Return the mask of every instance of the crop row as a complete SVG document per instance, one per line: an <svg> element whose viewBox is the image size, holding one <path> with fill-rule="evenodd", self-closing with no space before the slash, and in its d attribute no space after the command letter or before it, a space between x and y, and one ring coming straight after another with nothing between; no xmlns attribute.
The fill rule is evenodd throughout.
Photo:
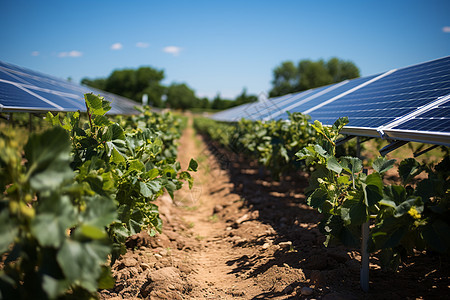
<svg viewBox="0 0 450 300"><path fill-rule="evenodd" d="M114 123L105 115L110 109L109 102L98 96L86 93L87 121L81 122L79 112L68 113L63 117L49 113L46 119L54 126L39 134L31 135L23 150L19 150L13 131L0 133L0 237L0 250L4 267L0 272L0 298L26 299L35 298L49 299L62 298L93 298L99 288L111 288L115 285L107 262L113 263L125 250L124 243L128 237L145 229L152 235L162 229L157 206L152 202L166 191L172 196L186 181L191 188L194 180L189 172L197 170L197 163L192 159L187 170L181 170L177 157L176 141L180 136L184 120L171 114L156 114L144 109L141 115L116 118Z"/></svg>
<svg viewBox="0 0 450 300"><path fill-rule="evenodd" d="M363 166L363 161L354 155L356 151L349 148L336 148L336 142L340 136L339 132L348 122L348 118L341 118L331 127L324 127L319 121L309 122L309 117L297 113L290 115L289 121L280 120L267 122L242 120L234 124L216 122L212 120L199 118L195 122L196 129L229 149L254 159L271 172L274 178L286 171L306 171L310 173L310 184L306 191L308 204L318 210L324 216L318 227L326 237L325 245L336 241L356 248L361 242L362 223L370 225L370 231L368 237L368 252L378 253L383 268L395 270L406 255L412 254L414 249L448 254L450 250L450 162L448 153L438 165L432 166L420 163L411 157L398 163L398 174L402 184L385 184L384 175L397 161L379 157L367 166ZM425 179L419 180L416 175L426 173Z"/></svg>

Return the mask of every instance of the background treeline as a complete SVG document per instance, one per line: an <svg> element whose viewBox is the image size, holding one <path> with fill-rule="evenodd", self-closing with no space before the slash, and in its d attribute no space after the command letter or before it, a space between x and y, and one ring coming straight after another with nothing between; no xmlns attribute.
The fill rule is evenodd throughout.
<svg viewBox="0 0 450 300"><path fill-rule="evenodd" d="M141 103L143 94L148 94L149 105L157 107L166 107L183 110L196 108L201 109L208 109L221 110L246 103L257 101L257 96L248 94L246 88L234 99L223 99L218 92L214 99L210 100L206 97L200 98L196 96L194 90L184 83L173 83L168 86L163 85L162 82L165 77L164 70L158 70L148 66L135 69L129 69L115 70L106 78L98 78L94 79L84 78L81 80L81 84L123 96Z"/></svg>
<svg viewBox="0 0 450 300"><path fill-rule="evenodd" d="M321 60L316 61L306 60L302 60L296 65L291 61L285 61L283 62L273 70L273 78L272 83L273 87L269 94L270 97L275 97L284 95L290 93L298 92L318 87L340 82L344 80L356 78L360 76L360 72L357 66L352 62L333 57L327 61Z"/></svg>
<svg viewBox="0 0 450 300"><path fill-rule="evenodd" d="M127 97L140 103L144 94L148 95L149 104L156 107L166 107L185 110L189 109L214 110L221 110L247 103L257 101L257 95L248 94L246 88L234 99L223 99L219 93L212 99L196 97L194 90L185 83L173 83L167 86L161 84L165 77L164 70L159 70L149 66L145 66L137 69L127 69L115 70L106 78L83 78L81 84ZM300 60L297 65L290 61L285 61L273 69L272 88L269 92L269 97L276 97L338 82L359 77L360 71L353 62L343 60L333 57L327 61L321 60L316 61L308 60Z"/></svg>

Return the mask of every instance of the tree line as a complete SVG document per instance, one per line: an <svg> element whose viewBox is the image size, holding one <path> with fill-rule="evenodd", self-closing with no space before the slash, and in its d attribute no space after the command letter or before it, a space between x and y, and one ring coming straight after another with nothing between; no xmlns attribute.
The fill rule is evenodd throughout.
<svg viewBox="0 0 450 300"><path fill-rule="evenodd" d="M219 93L211 101L205 97L201 98L196 96L194 90L184 83L173 83L167 86L163 85L162 82L165 77L164 70L160 70L147 66L136 69L129 69L115 70L106 78L94 78L96 79L84 78L81 80L81 84L109 92L126 97L140 103L144 94L147 94L150 105L156 107L166 107L185 110L194 108L222 110L246 103L257 101L257 96L248 94L246 88L234 99L223 99Z"/></svg>
<svg viewBox="0 0 450 300"><path fill-rule="evenodd" d="M196 97L194 90L184 83L173 83L167 86L161 84L165 77L164 70L159 70L149 66L144 66L137 69L129 69L115 70L106 78L82 78L81 84L123 96L140 103L143 95L147 93L149 104L155 107L166 107L185 110L194 108L222 110L246 103L258 101L256 95L248 94L246 88L234 99L224 99L219 93L212 99ZM333 57L327 61L321 60L316 61L308 60L300 60L297 65L290 61L284 61L273 70L272 88L269 92L269 97L276 97L338 82L348 79L356 78L360 76L359 70L353 62L343 60Z"/></svg>

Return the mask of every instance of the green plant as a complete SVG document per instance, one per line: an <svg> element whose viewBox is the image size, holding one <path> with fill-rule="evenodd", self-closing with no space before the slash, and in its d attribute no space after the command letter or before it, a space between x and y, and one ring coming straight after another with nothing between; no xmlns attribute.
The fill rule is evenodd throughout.
<svg viewBox="0 0 450 300"><path fill-rule="evenodd" d="M112 122L105 114L110 108L109 102L98 96L86 93L87 123L80 122L80 112L67 113L61 122L59 115L48 113L47 119L54 127L40 134L31 135L23 150L23 156L12 133L0 133L0 243L0 253L4 259L4 266L0 273L0 297L21 299L38 298L46 299L67 298L95 298L97 289L114 287L114 281L106 264L111 253L111 263L125 250L124 243L127 237L142 230L161 231L161 223L157 207L152 202L166 190L171 196L185 181L192 187L193 179L189 172L197 170L197 161L191 160L187 171L182 171L176 159L176 149L175 140L179 137L184 121L167 114L161 117L147 111L133 124L128 119L126 131L116 122ZM168 121L167 132L157 131L166 125L154 123L155 118L162 123ZM169 128L172 123L176 129Z"/></svg>
<svg viewBox="0 0 450 300"><path fill-rule="evenodd" d="M362 224L372 219L369 248L372 253L381 249L382 267L396 269L404 254L411 254L414 248L423 249L427 248L446 253L450 248L450 241L447 237L450 232L448 197L449 199L448 180L449 174L446 168L449 163L448 156L433 170L420 164L412 158L402 161L399 166L399 173L404 185L383 185L383 174L393 166L395 161L380 157L373 161L371 174L367 175L363 170L362 160L355 157L336 157L336 141L343 126L348 122L348 118L339 118L330 129L316 120L312 126L319 134L318 144L307 146L297 153L298 158L303 160L315 169L310 178L308 204L324 215L319 227L326 236L326 245L333 240L338 240L348 246L357 246L360 241ZM424 170L428 170L429 178L418 183L416 190L410 183L413 178Z"/></svg>
<svg viewBox="0 0 450 300"><path fill-rule="evenodd" d="M25 299L30 298L57 298L63 296L84 297L93 297L98 288L110 288L115 284L105 263L111 247L106 231L106 226L116 219L115 205L109 198L98 195L93 195L82 185L74 183L74 174L70 167L70 141L67 133L62 128L53 128L43 133L31 136L24 148L24 158L19 151L13 136L2 134L0 138L0 190L0 220L2 224L0 232L0 254L6 253L4 269L0 273L0 295L5 298ZM81 201L86 206L78 206Z"/></svg>
<svg viewBox="0 0 450 300"><path fill-rule="evenodd" d="M54 116L49 112L47 117L51 123L62 127L69 132L72 140L73 161L72 166L77 173L76 181L87 186L95 193L110 197L117 203L118 218L108 226L108 232L113 243L112 262L125 252L125 241L131 235L138 233L142 230L148 230L150 235L161 232L162 225L157 206L152 202L166 190L173 199L175 189L180 189L184 181L188 182L191 189L194 180L188 171L196 171L198 162L191 160L187 171L181 171L180 164L176 161L177 149L174 141L180 137L180 133L182 122L170 114L158 115L144 110L142 115L129 117L126 121L122 122L127 129L118 124L111 121L105 115L110 109L110 103L103 98L92 94L86 94L85 99L88 118L87 124L80 124L79 113L68 113L61 124L58 114Z"/></svg>

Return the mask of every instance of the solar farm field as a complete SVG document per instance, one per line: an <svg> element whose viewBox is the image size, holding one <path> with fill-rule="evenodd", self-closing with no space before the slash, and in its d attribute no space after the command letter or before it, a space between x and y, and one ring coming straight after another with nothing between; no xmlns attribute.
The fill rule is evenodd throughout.
<svg viewBox="0 0 450 300"><path fill-rule="evenodd" d="M155 113L147 107L133 108L125 98L112 103L107 98L87 92L81 102L77 94L78 86L61 86L55 79L5 64L0 65L1 107L4 113L0 129L0 299L92 299L434 299L446 294L450 287L449 267L450 235L450 133L448 109L450 85L450 57L422 64L237 107L206 117L169 112ZM12 118L17 111L36 114L45 125L27 132L28 121Z"/></svg>

